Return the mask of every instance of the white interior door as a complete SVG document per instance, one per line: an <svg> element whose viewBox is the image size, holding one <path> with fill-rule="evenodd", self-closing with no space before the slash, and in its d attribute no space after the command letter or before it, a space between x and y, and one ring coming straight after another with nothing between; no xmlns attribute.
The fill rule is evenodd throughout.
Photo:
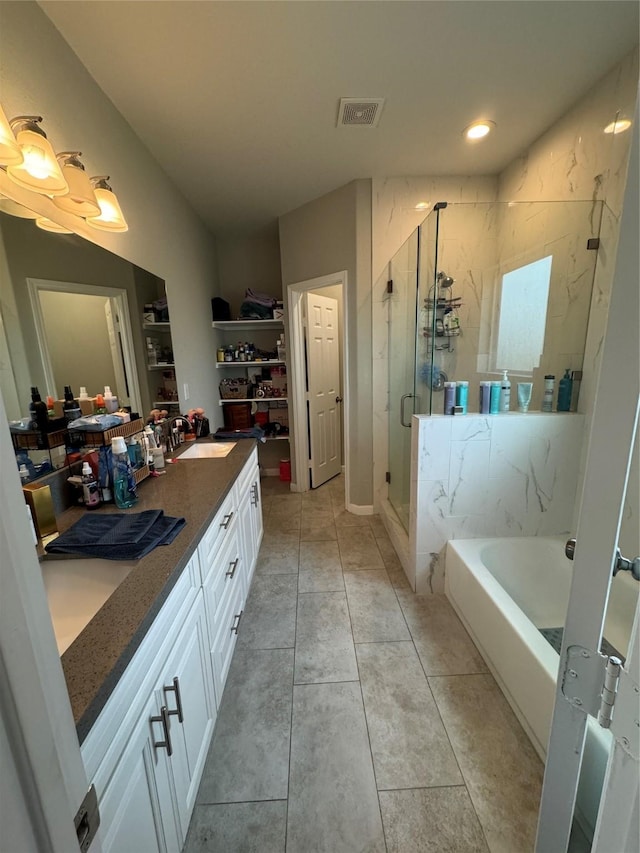
<svg viewBox="0 0 640 853"><path fill-rule="evenodd" d="M311 487L316 488L341 472L341 413L338 304L336 299L311 293L305 293L306 324L307 380L307 391L310 451Z"/></svg>
<svg viewBox="0 0 640 853"><path fill-rule="evenodd" d="M116 381L116 389L112 389L115 393L117 388L119 406L127 406L131 405L128 383L126 374L122 342L122 333L120 327L120 320L115 299L108 299L105 303L105 316L110 347Z"/></svg>
<svg viewBox="0 0 640 853"><path fill-rule="evenodd" d="M555 706L548 749L536 845L536 853L562 853L567 850L574 814L577 786L583 757L587 717L601 713L605 658L599 654L613 567L616 561L622 509L630 474L630 463L637 425L640 394L640 362L638 356L639 279L637 241L639 227L638 208L638 131L636 127L620 234L617 263L589 441L581 507L576 536L573 578L562 646ZM638 850L638 754L640 747L640 700L638 668L638 617L637 608L626 665L621 668L610 728L614 736L593 843L593 853L630 853ZM638 470L631 473L637 481Z"/></svg>

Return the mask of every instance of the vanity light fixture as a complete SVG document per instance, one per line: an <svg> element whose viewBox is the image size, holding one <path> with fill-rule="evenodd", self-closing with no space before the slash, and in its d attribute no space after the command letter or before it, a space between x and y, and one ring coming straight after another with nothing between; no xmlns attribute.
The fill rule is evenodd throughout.
<svg viewBox="0 0 640 853"><path fill-rule="evenodd" d="M14 135L9 122L1 106L0 107L0 164L5 166L12 165L17 165L23 162L23 156Z"/></svg>
<svg viewBox="0 0 640 853"><path fill-rule="evenodd" d="M604 129L604 133L609 134L618 134L624 132L630 128L632 123L631 120L624 118L618 118L607 125Z"/></svg>
<svg viewBox="0 0 640 853"><path fill-rule="evenodd" d="M11 120L10 125L23 157L23 163L7 166L8 176L17 184L27 189L51 196L64 195L70 191L51 145L40 125L43 117L33 116L20 116Z"/></svg>
<svg viewBox="0 0 640 853"><path fill-rule="evenodd" d="M97 217L102 213L89 177L86 173L83 165L80 160L81 152L62 152L57 155L57 159L62 169L62 173L68 184L70 190L66 195L55 197L52 202L63 211L83 217Z"/></svg>
<svg viewBox="0 0 640 853"><path fill-rule="evenodd" d="M116 196L108 183L109 176L98 176L90 178L100 209L100 216L87 217L86 221L90 225L98 229L115 232L123 232L128 230L128 226L124 217Z"/></svg>
<svg viewBox="0 0 640 853"><path fill-rule="evenodd" d="M464 129L463 133L469 141L476 141L485 137L496 127L495 122L488 120L482 120L475 122Z"/></svg>
<svg viewBox="0 0 640 853"><path fill-rule="evenodd" d="M19 218L28 219L37 219L38 215L25 206L18 203L7 197L0 195L0 211Z"/></svg>
<svg viewBox="0 0 640 853"><path fill-rule="evenodd" d="M43 230L55 233L64 234L73 234L73 231L62 226L47 217L36 217L36 226Z"/></svg>

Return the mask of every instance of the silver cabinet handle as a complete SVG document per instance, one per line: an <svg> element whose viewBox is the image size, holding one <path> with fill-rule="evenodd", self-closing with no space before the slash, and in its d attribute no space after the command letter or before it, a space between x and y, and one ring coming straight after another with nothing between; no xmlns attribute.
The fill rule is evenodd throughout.
<svg viewBox="0 0 640 853"><path fill-rule="evenodd" d="M232 512L224 516L224 520L220 523L220 527L224 528L226 530L229 526L234 515L234 514L233 510Z"/></svg>
<svg viewBox="0 0 640 853"><path fill-rule="evenodd" d="M226 571L225 576L231 579L233 578L239 562L239 557L233 561L229 564L230 568Z"/></svg>
<svg viewBox="0 0 640 853"><path fill-rule="evenodd" d="M257 483L252 484L252 501L253 505L257 507L259 504L259 491Z"/></svg>
<svg viewBox="0 0 640 853"><path fill-rule="evenodd" d="M176 709L168 711L168 716L177 715L179 723L184 723L183 709L182 706L179 681L178 677L173 677L173 685L164 685L163 690L166 698L167 692L174 692L176 699Z"/></svg>
<svg viewBox="0 0 640 853"><path fill-rule="evenodd" d="M237 636L240 622L241 619L243 614L243 611L239 612L241 613L235 615L233 624L231 628L231 633L235 633Z"/></svg>
<svg viewBox="0 0 640 853"><path fill-rule="evenodd" d="M406 423L404 419L404 403L406 399L413 399L415 395L411 394L406 394L401 396L400 403L400 422L403 427L411 428L411 422Z"/></svg>
<svg viewBox="0 0 640 853"><path fill-rule="evenodd" d="M150 722L155 723L159 722L162 723L164 735L164 741L154 741L153 744L154 748L158 749L163 747L167 749L168 756L171 756L173 752L170 735L170 729L169 714L166 706L161 706L160 716L154 716L150 717Z"/></svg>

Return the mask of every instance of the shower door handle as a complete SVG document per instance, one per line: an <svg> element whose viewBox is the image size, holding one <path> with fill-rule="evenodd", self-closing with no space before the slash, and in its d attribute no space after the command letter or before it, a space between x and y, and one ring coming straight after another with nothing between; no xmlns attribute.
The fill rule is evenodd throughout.
<svg viewBox="0 0 640 853"><path fill-rule="evenodd" d="M411 428L411 423L406 423L404 419L404 403L406 399L412 399L416 396L412 394L406 394L401 396L400 405L400 422L403 427Z"/></svg>

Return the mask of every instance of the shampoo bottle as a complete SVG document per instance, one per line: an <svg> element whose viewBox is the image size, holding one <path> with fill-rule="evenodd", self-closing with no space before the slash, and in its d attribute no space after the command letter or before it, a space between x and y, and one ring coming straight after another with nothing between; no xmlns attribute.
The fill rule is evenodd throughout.
<svg viewBox="0 0 640 853"><path fill-rule="evenodd" d="M501 381L500 391L499 410L501 413L510 411L510 406L511 384L507 374L507 370L503 370L503 377Z"/></svg>
<svg viewBox="0 0 640 853"><path fill-rule="evenodd" d="M114 499L118 508L127 509L133 506L137 500L135 482L126 443L123 437L112 438L112 478Z"/></svg>
<svg viewBox="0 0 640 853"><path fill-rule="evenodd" d="M104 403L107 413L112 413L118 411L118 401L116 396L112 394L110 387L107 384L104 388Z"/></svg>
<svg viewBox="0 0 640 853"><path fill-rule="evenodd" d="M84 461L82 469L82 482L83 500L86 507L90 509L96 508L101 503L99 486L97 481L88 462Z"/></svg>
<svg viewBox="0 0 640 853"><path fill-rule="evenodd" d="M571 410L572 388L573 384L569 369L565 369L565 373L562 379L560 379L558 386L557 409L558 412L567 412Z"/></svg>
<svg viewBox="0 0 640 853"><path fill-rule="evenodd" d="M544 393L541 407L541 411L546 412L552 412L555 376L547 373L544 380Z"/></svg>

